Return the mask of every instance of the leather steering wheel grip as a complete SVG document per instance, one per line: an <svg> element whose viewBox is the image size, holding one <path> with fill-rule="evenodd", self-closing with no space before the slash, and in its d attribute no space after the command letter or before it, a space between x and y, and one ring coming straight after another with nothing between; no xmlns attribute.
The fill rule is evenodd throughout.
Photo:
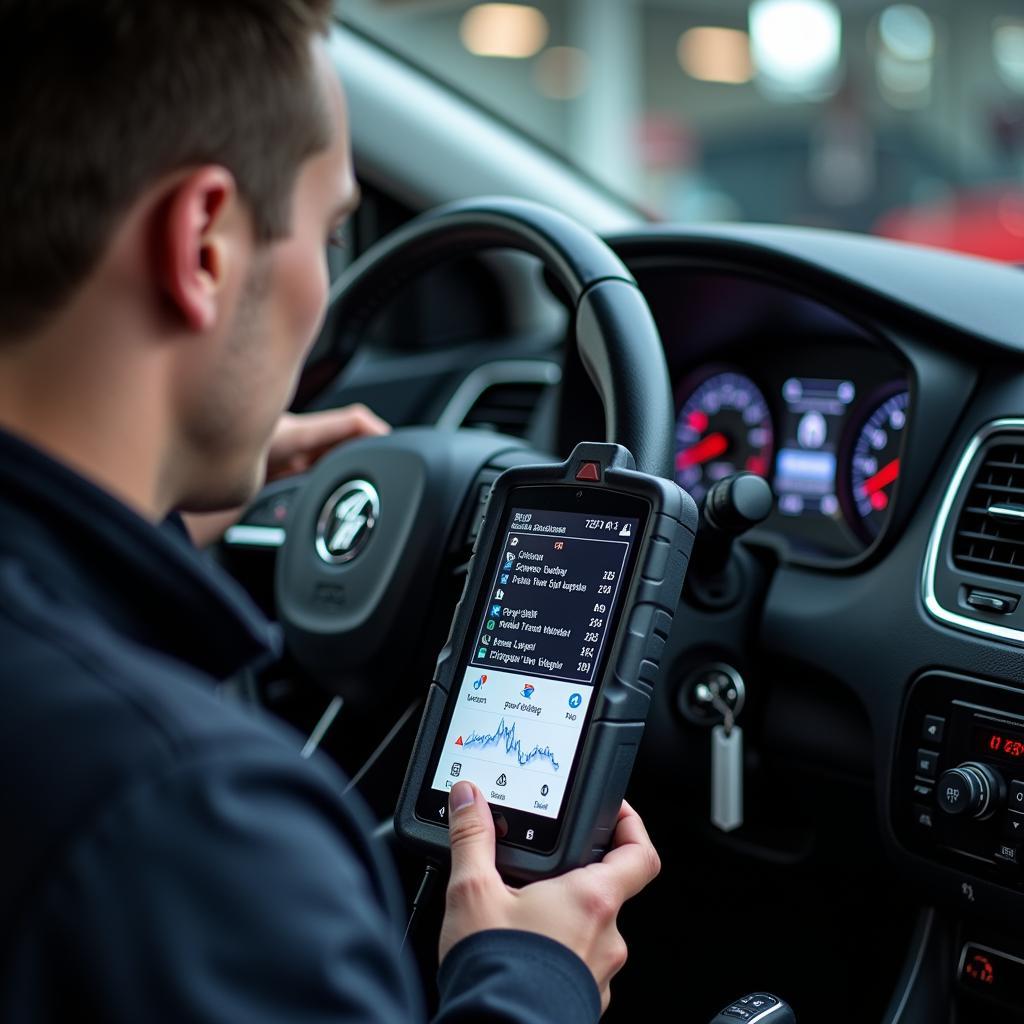
<svg viewBox="0 0 1024 1024"><path fill-rule="evenodd" d="M672 478L674 407L663 346L647 303L625 265L599 237L562 213L531 201L497 197L461 201L436 208L398 229L353 263L336 283L322 336L306 376L314 387L330 379L357 344L370 321L409 280L445 260L497 248L515 249L538 257L560 285L570 304L580 357L601 398L606 413L606 439L623 445L634 454L638 470Z"/></svg>

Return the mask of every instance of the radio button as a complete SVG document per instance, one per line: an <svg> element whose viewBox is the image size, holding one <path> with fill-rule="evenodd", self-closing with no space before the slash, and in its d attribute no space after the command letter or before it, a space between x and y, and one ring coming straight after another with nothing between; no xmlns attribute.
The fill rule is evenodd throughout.
<svg viewBox="0 0 1024 1024"><path fill-rule="evenodd" d="M915 773L929 779L935 779L937 772L938 752L922 749L917 750Z"/></svg>
<svg viewBox="0 0 1024 1024"><path fill-rule="evenodd" d="M944 773L937 784L936 791L937 804L941 810L951 815L964 815L981 819L992 816L996 803L1001 799L1002 783L998 775L985 765L970 761Z"/></svg>
<svg viewBox="0 0 1024 1024"><path fill-rule="evenodd" d="M1008 802L1010 809L1024 811L1024 782L1015 779L1010 781L1009 786L1009 791Z"/></svg>
<svg viewBox="0 0 1024 1024"><path fill-rule="evenodd" d="M1012 843L1002 844L996 848L995 853L996 859L1004 863L1016 865L1020 863L1019 857L1018 846Z"/></svg>
<svg viewBox="0 0 1024 1024"><path fill-rule="evenodd" d="M934 826L934 811L932 807L918 804L913 805L913 820L916 826L926 829L932 829Z"/></svg>
<svg viewBox="0 0 1024 1024"><path fill-rule="evenodd" d="M1004 832L1006 836L1019 842L1024 841L1024 814L1019 814L1011 811L1007 816L1004 825Z"/></svg>
<svg viewBox="0 0 1024 1024"><path fill-rule="evenodd" d="M944 717L933 715L926 715L924 720L922 737L925 741L937 744L941 743L943 739L946 721Z"/></svg>
<svg viewBox="0 0 1024 1024"><path fill-rule="evenodd" d="M939 808L950 815L960 815L975 810L985 800L981 785L973 773L958 768L945 772L939 781L937 799Z"/></svg>

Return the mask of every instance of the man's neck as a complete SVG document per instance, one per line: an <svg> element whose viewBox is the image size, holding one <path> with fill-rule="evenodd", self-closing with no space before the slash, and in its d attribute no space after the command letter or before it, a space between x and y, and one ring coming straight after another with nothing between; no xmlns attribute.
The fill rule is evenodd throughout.
<svg viewBox="0 0 1024 1024"><path fill-rule="evenodd" d="M154 364L157 354L138 355L129 345L121 349L109 338L85 329L73 337L59 324L32 337L0 344L0 425L94 482L152 521L160 521L169 511L161 481L161 440L165 437L160 376L155 365L140 365L147 359Z"/></svg>

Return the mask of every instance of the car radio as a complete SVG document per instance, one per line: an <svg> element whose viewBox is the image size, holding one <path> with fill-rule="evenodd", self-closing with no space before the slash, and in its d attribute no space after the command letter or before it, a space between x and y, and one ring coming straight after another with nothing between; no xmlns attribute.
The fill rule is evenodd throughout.
<svg viewBox="0 0 1024 1024"><path fill-rule="evenodd" d="M907 848L1002 883L1024 889L1024 692L949 673L931 672L917 681L906 706L893 781L893 812L895 831Z"/></svg>

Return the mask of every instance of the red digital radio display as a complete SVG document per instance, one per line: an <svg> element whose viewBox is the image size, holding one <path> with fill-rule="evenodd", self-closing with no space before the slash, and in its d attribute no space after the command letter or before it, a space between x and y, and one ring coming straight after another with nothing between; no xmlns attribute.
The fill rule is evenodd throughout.
<svg viewBox="0 0 1024 1024"><path fill-rule="evenodd" d="M979 755L1013 761L1024 761L1024 732L1018 732L987 726L974 726L974 752Z"/></svg>

